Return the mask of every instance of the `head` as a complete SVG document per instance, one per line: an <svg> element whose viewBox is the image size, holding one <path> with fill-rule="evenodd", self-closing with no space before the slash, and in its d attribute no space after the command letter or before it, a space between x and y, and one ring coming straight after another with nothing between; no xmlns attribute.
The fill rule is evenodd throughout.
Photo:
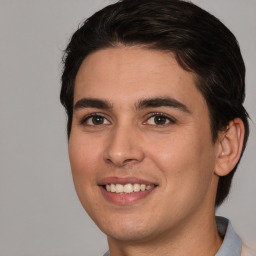
<svg viewBox="0 0 256 256"><path fill-rule="evenodd" d="M238 44L233 34L215 17L191 3L174 0L144 0L136 1L124 0L107 7L98 12L84 22L74 34L65 52L64 59L64 66L60 99L66 110L68 118L67 125L68 138L71 132L73 112L75 79L81 64L87 56L102 49L113 48L119 46L135 46L162 51L168 53L172 53L179 65L185 70L194 74L196 78L196 86L206 101L209 112L212 141L217 141L218 132L226 129L229 122L235 118L240 118L244 124L245 132L243 146L244 150L249 132L247 113L243 106L245 94L245 68ZM216 206L220 205L227 196L230 189L232 178L239 162L228 175L220 177L216 198Z"/></svg>

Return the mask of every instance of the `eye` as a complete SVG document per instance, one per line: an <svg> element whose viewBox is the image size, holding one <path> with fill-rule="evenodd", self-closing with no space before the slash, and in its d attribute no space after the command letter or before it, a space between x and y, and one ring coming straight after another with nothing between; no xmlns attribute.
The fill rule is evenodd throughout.
<svg viewBox="0 0 256 256"><path fill-rule="evenodd" d="M173 123L175 123L174 120L167 116L161 113L158 113L151 115L146 121L145 123L151 125L162 126L167 125Z"/></svg>
<svg viewBox="0 0 256 256"><path fill-rule="evenodd" d="M103 116L98 114L93 114L89 116L88 116L83 119L81 123L89 126L90 126L107 125L111 123Z"/></svg>

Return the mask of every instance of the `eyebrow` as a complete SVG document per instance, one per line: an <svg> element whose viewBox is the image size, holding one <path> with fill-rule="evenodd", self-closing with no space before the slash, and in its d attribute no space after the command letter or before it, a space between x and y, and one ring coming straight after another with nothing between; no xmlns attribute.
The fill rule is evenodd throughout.
<svg viewBox="0 0 256 256"><path fill-rule="evenodd" d="M112 105L108 102L104 100L91 98L82 98L76 102L74 106L74 110L76 110L84 108L94 108L105 109L107 110L112 108Z"/></svg>
<svg viewBox="0 0 256 256"><path fill-rule="evenodd" d="M159 97L161 98L156 98L144 99L140 101L136 104L136 109L142 109L152 107L150 108L163 107L171 107L176 108L182 111L187 113L191 113L191 112L186 105L173 98L167 97Z"/></svg>
<svg viewBox="0 0 256 256"><path fill-rule="evenodd" d="M158 97L156 98L152 98L140 100L135 104L136 111L137 110L148 108L167 107L172 107L180 110L187 113L191 113L191 112L187 107L187 106L177 100L173 98L167 97ZM105 100L93 98L82 98L76 102L74 106L74 110L76 110L86 108L95 108L108 110L113 108L112 104Z"/></svg>

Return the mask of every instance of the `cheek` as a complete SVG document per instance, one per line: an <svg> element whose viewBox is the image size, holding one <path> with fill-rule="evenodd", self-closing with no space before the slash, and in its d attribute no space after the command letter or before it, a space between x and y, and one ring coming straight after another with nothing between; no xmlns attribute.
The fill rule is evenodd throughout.
<svg viewBox="0 0 256 256"><path fill-rule="evenodd" d="M177 194L176 198L180 198L184 195L189 197L198 193L204 194L208 188L212 180L215 161L214 152L214 146L212 145L211 138L208 133L198 130L198 132L191 132L193 131L178 133L178 132L162 140L158 140L158 143L154 142L154 147L151 152L148 153L154 163L163 174L164 180L164 185L171 195Z"/></svg>
<svg viewBox="0 0 256 256"><path fill-rule="evenodd" d="M81 203L89 215L93 218L92 210L95 208L97 209L98 205L96 198L98 193L95 193L95 188L97 187L97 183L95 179L95 172L96 168L99 168L99 157L100 153L99 150L101 147L95 142L88 138L83 134L74 132L70 137L68 147L69 151L69 155L72 173L74 185L78 196Z"/></svg>
<svg viewBox="0 0 256 256"><path fill-rule="evenodd" d="M81 134L76 134L75 132L70 136L68 148L69 150L69 155L72 173L76 189L78 189L77 186L83 186L83 184L94 183L92 178L95 169L99 163L98 159L100 154L99 149L101 148L99 144L86 137Z"/></svg>

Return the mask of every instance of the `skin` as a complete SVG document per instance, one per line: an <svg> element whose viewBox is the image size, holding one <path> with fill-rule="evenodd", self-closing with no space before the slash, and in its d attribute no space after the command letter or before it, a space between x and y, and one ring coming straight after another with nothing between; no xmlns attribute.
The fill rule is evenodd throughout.
<svg viewBox="0 0 256 256"><path fill-rule="evenodd" d="M193 73L185 71L179 66L171 53L134 47L117 47L97 51L86 58L80 68L75 81L74 108L71 133L69 141L69 155L75 187L81 203L91 218L108 237L111 256L124 255L171 255L201 255L215 255L222 243L216 228L214 203L219 176L227 174L238 159L241 149L243 127L239 119L231 122L229 131L221 134L215 144L212 140L208 108L203 97L195 86L196 78ZM132 203L117 204L109 201L102 194L99 184L103 178L110 177L135 177L149 181L157 185L149 195ZM184 106L149 106L139 107L139 102L147 99L167 97L179 102ZM76 103L84 99L98 99L108 103L111 107L107 109L100 106L85 105ZM91 114L98 115L100 119L90 116Z"/></svg>

